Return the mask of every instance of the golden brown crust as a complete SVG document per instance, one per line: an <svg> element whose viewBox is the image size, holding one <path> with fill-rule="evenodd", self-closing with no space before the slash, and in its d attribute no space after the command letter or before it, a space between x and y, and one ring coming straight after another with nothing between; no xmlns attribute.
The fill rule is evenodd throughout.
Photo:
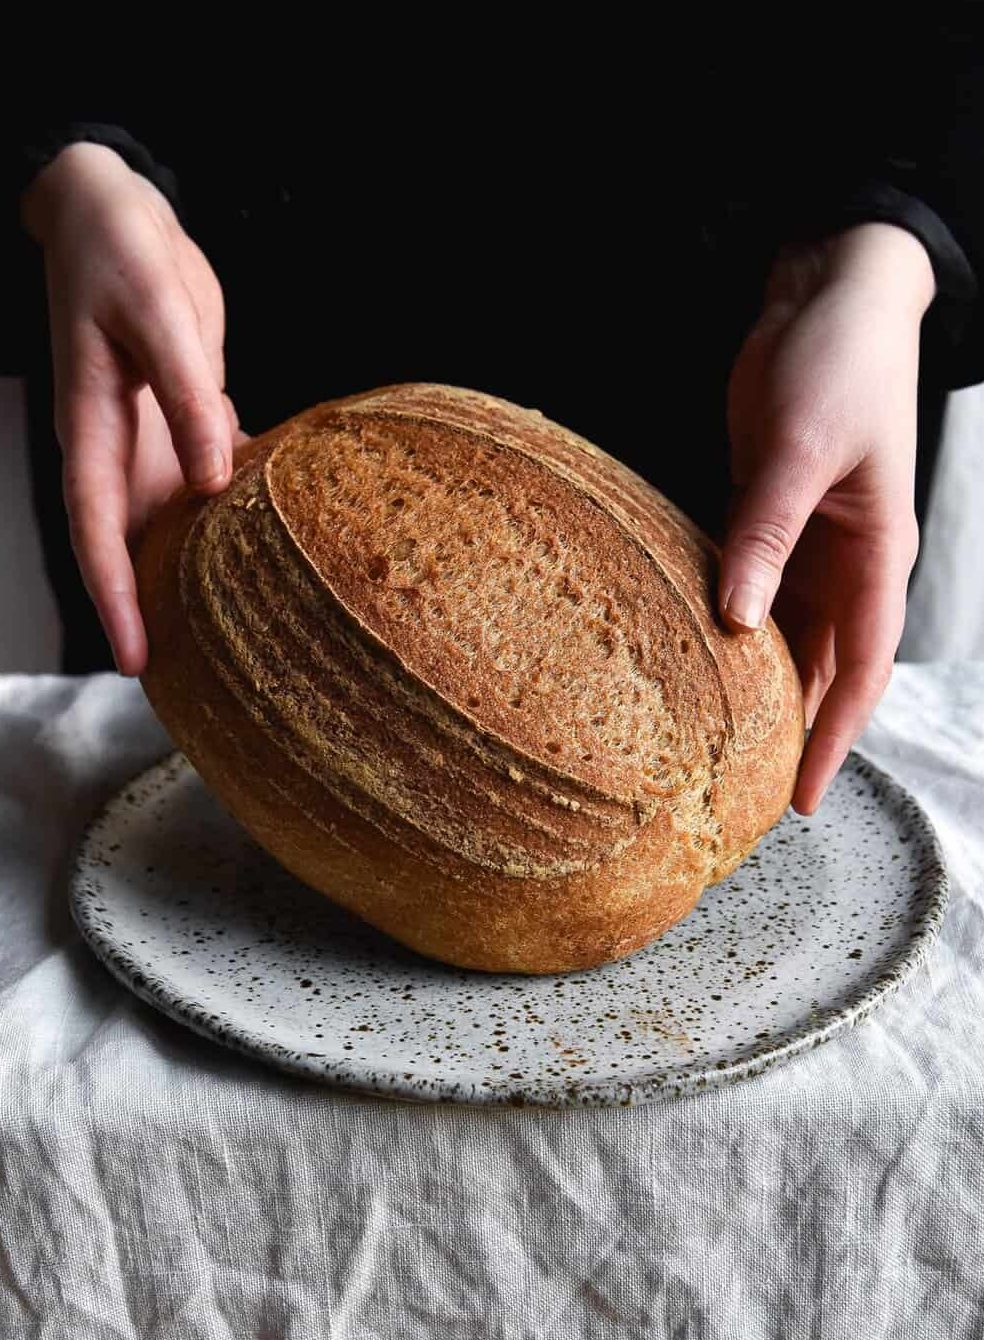
<svg viewBox="0 0 984 1340"><path fill-rule="evenodd" d="M165 725L211 787L261 843L301 878L420 952L468 967L536 973L580 968L621 956L651 940L692 908L702 889L736 865L788 805L803 740L802 702L792 661L775 626L739 638L722 631L711 609L714 547L654 489L597 448L538 414L476 392L408 384L320 405L248 444L227 492L206 502L181 494L154 520L138 556L138 581L152 649L144 687Z"/></svg>

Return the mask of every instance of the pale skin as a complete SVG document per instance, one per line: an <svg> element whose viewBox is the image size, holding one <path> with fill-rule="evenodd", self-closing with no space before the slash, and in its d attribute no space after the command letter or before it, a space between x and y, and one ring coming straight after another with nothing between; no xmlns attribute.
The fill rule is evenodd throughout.
<svg viewBox="0 0 984 1340"><path fill-rule="evenodd" d="M801 673L810 735L792 803L799 812L812 814L887 685L904 620L906 586L918 545L914 498L919 325L934 295L934 277L926 251L912 235L889 224L863 224L818 244L785 252L774 262L761 315L735 362L728 391L735 500L722 557L719 596L721 618L737 633L752 637L771 610L780 621ZM204 494L220 492L231 478L233 448L244 436L224 387L224 310L221 288L205 256L183 231L166 199L108 148L83 143L66 149L37 177L21 203L25 226L44 249L53 345L57 433L63 449L65 497L79 566L123 675L141 674L148 654L129 549L148 517L183 481Z"/></svg>

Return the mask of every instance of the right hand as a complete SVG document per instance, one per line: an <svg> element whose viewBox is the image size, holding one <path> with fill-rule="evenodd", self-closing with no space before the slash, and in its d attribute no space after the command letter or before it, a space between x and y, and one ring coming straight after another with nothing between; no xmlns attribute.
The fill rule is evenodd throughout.
<svg viewBox="0 0 984 1340"><path fill-rule="evenodd" d="M22 221L44 251L52 341L56 431L64 453L63 486L73 546L121 674L139 675L146 665L147 645L128 545L155 509L183 482L203 493L221 492L230 479L233 444L242 438L232 403L224 393L224 308L221 288L209 263L181 227L169 203L151 183L130 169L112 150L92 143L66 147L37 177L22 197Z"/></svg>
<svg viewBox="0 0 984 1340"><path fill-rule="evenodd" d="M877 222L858 225L822 241L785 248L772 269L762 313L734 364L729 389L729 419L736 504L722 558L720 596L723 615L737 632L761 626L778 589L777 619L801 672L806 722L811 727L792 804L801 814L812 814L888 684L904 621L907 584L919 544L914 505L920 324L935 292L935 277L927 252L916 238L900 228Z"/></svg>

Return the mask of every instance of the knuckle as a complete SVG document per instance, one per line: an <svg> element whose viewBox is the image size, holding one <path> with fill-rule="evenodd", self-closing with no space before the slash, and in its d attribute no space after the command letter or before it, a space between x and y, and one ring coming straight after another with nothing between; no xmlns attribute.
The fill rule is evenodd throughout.
<svg viewBox="0 0 984 1340"><path fill-rule="evenodd" d="M817 739L822 741L825 752L839 761L846 757L855 742L856 733L852 730L839 726L824 725L817 727Z"/></svg>
<svg viewBox="0 0 984 1340"><path fill-rule="evenodd" d="M818 469L829 455L828 433L815 419L803 413L778 417L772 426L771 437L789 459L795 461L804 473L811 473Z"/></svg>
<svg viewBox="0 0 984 1340"><path fill-rule="evenodd" d="M777 520L758 520L745 527L738 538L736 547L747 557L759 565L772 569L781 568L785 563L793 547L793 537L791 528L785 521Z"/></svg>
<svg viewBox="0 0 984 1340"><path fill-rule="evenodd" d="M196 438L207 432L211 423L210 404L205 394L199 387L191 385L182 385L170 389L167 394L164 408L171 427L179 434Z"/></svg>
<svg viewBox="0 0 984 1340"><path fill-rule="evenodd" d="M114 509L99 505L94 497L91 484L82 472L71 463L66 463L62 475L62 491L67 517L70 539L77 552L92 554L104 548L115 524Z"/></svg>
<svg viewBox="0 0 984 1340"><path fill-rule="evenodd" d="M845 673L855 685L858 693L866 700L878 699L889 684L893 670L893 659L891 655L884 654L876 657L856 661L845 666L838 666L839 671Z"/></svg>

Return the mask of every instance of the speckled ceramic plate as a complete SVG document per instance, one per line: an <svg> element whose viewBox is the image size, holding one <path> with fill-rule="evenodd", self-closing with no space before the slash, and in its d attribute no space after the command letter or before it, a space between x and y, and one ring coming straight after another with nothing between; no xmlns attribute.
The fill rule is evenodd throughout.
<svg viewBox="0 0 984 1340"><path fill-rule="evenodd" d="M731 878L705 894L693 913L654 945L621 962L586 972L537 978L461 971L426 960L361 923L296 881L264 854L210 796L188 763L176 754L146 772L109 804L85 835L71 886L72 910L82 934L106 966L136 994L194 1030L281 1068L350 1089L408 1099L566 1106L624 1105L749 1077L831 1038L853 1024L916 970L940 928L948 885L939 847L928 819L908 793L868 762L852 754L815 820L788 815Z"/></svg>

